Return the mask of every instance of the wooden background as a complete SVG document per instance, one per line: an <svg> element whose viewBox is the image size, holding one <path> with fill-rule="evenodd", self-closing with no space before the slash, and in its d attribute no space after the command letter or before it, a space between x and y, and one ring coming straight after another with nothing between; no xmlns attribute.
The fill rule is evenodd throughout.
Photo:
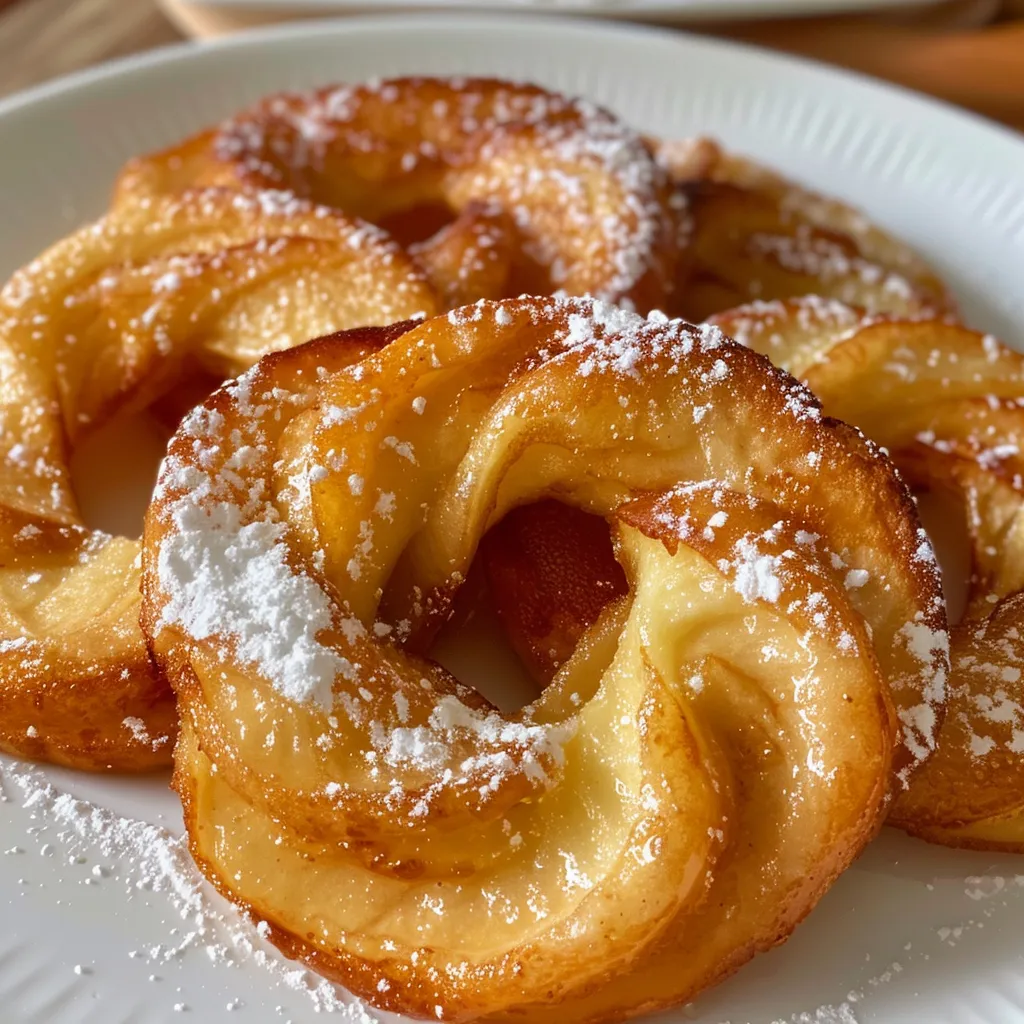
<svg viewBox="0 0 1024 1024"><path fill-rule="evenodd" d="M0 96L62 74L112 58L181 40L182 36L149 0L0 0Z"/></svg>

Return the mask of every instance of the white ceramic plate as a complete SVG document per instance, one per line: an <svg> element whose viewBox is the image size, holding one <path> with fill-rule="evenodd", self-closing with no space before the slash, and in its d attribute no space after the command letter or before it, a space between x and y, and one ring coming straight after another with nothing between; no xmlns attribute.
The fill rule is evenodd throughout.
<svg viewBox="0 0 1024 1024"><path fill-rule="evenodd" d="M103 209L113 175L127 156L172 141L272 89L398 73L488 73L523 78L588 96L612 107L639 128L675 137L707 131L811 184L853 201L931 258L952 282L972 323L1024 344L1024 142L1011 134L936 104L827 69L712 41L593 23L435 15L406 21L364 20L285 27L208 46L167 50L77 76L0 103L0 273L8 272L61 234ZM92 779L57 770L25 769L0 760L0 783L10 799L0 805L0 1019L7 1024L162 1024L222 1020L267 1024L310 1020L318 1008L355 1022L377 1019L283 961L200 884L174 835L180 830L180 813L163 779ZM945 851L887 832L844 876L788 944L753 963L695 1005L658 1018L667 1021L845 1024L1007 1024L1024 1021L1024 859ZM125 477L124 462L152 471L153 444L137 431L129 454L122 439L85 454L115 478L85 503L107 522L144 497ZM482 625L476 646L451 659L470 682L483 664L493 675L496 645ZM77 804L63 793L87 799L104 811Z"/></svg>

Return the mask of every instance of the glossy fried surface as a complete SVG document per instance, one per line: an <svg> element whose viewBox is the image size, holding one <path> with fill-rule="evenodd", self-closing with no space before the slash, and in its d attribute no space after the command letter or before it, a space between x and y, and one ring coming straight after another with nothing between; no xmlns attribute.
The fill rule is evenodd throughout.
<svg viewBox="0 0 1024 1024"><path fill-rule="evenodd" d="M220 890L267 921L275 943L385 1009L442 1019L613 1020L686 999L785 937L874 833L886 811L888 774L915 759L902 743L898 716L915 707L919 726L940 715L946 639L937 575L907 493L888 462L846 426L824 418L801 386L713 329L634 316L589 300L524 299L476 305L392 332L388 346L361 358L344 337L270 356L186 417L171 447L145 529L143 626L180 699L184 724L175 767L194 856ZM603 609L540 697L521 711L503 714L423 656L488 529L520 506L553 497L606 521L627 589Z"/></svg>
<svg viewBox="0 0 1024 1024"><path fill-rule="evenodd" d="M421 270L384 234L333 211L276 193L240 194L216 188L129 204L60 242L14 276L0 294L0 549L0 750L89 770L139 771L169 763L177 723L171 690L152 664L139 625L139 541L91 530L81 519L67 460L81 439L120 413L142 409L170 390L196 362L223 376L252 364L263 353L333 329L436 312L435 296Z"/></svg>
<svg viewBox="0 0 1024 1024"><path fill-rule="evenodd" d="M862 428L876 442L886 446L912 486L943 497L946 519L961 518L969 554L965 617L951 632L950 706L935 751L896 803L891 821L920 837L950 845L1024 851L1024 685L1021 681L1024 589L1024 463L1019 452L1024 436L1024 358L992 338L951 323L867 317L862 311L810 299L746 307L714 318L721 328L803 378L821 399L826 411Z"/></svg>
<svg viewBox="0 0 1024 1024"><path fill-rule="evenodd" d="M312 92L272 95L220 125L167 150L130 161L118 181L116 201L176 191L191 185L285 189L386 227L392 232L419 234L415 252L436 288L455 305L477 299L562 291L633 303L639 309L662 308L673 291L680 258L680 223L664 171L656 165L641 140L608 113L582 100L571 100L540 88L488 79L403 78L356 86L329 86Z"/></svg>
<svg viewBox="0 0 1024 1024"><path fill-rule="evenodd" d="M911 249L871 224L863 214L839 201L807 191L766 168L729 153L707 137L680 142L654 143L657 156L669 171L686 200L693 223L688 272L676 300L681 314L697 321L752 300L778 300L807 294L836 299L877 312L914 314L929 310L937 314L954 312L953 301L940 279Z"/></svg>

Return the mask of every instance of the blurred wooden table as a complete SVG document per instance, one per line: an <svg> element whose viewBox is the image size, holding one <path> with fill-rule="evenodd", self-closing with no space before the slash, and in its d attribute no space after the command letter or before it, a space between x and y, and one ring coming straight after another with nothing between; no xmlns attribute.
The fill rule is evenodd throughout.
<svg viewBox="0 0 1024 1024"><path fill-rule="evenodd" d="M817 58L875 75L967 107L1024 130L1024 0L947 0L919 13L906 11L843 17L797 19L700 27L707 31ZM0 96L79 68L184 38L151 0L0 0ZM978 20L988 18L1000 5L1004 15L1000 24L978 27ZM206 32L226 31L230 26L210 21Z"/></svg>
<svg viewBox="0 0 1024 1024"><path fill-rule="evenodd" d="M151 0L0 0L0 96L89 65L183 39L182 34L171 25Z"/></svg>

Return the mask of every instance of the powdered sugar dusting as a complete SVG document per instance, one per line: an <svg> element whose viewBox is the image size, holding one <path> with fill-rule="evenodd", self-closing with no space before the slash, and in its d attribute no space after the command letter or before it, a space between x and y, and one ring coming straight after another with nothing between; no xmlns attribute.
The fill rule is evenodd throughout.
<svg viewBox="0 0 1024 1024"><path fill-rule="evenodd" d="M777 574L781 561L780 556L761 553L753 542L748 538L742 538L737 544L735 550L736 559L734 565L734 588L748 603L759 599L774 604L782 594L782 584Z"/></svg>
<svg viewBox="0 0 1024 1024"><path fill-rule="evenodd" d="M251 664L284 696L301 703L311 701L328 710L333 702L332 686L337 676L355 677L351 662L317 640L318 635L333 625L332 607L326 594L313 579L290 564L285 528L271 503L249 494L243 504L231 499L232 485L240 479L228 469L217 479L193 463L185 463L171 454L162 468L158 494L178 490L165 513L174 527L159 548L157 575L166 597L158 627L176 626L198 641L222 636L233 641L238 657ZM180 429L184 435L216 448L217 434L224 427L221 414L200 407L187 416ZM252 374L233 386L236 394L247 396Z"/></svg>
<svg viewBox="0 0 1024 1024"><path fill-rule="evenodd" d="M335 168L377 146L396 150L393 175L412 178L441 164L449 168L442 196L457 210L476 202L507 211L521 233L528 255L548 269L553 285L619 301L658 263L657 249L665 235L664 174L637 136L606 112L585 101L570 99L532 87L475 80L412 78L274 96L220 126L213 152L244 184L315 193L317 177L329 163ZM561 194L559 229L550 221L550 208L533 200L553 190ZM376 113L382 102L400 113L401 137Z"/></svg>
<svg viewBox="0 0 1024 1024"><path fill-rule="evenodd" d="M153 750L157 750L171 741L170 735L163 735L155 737L151 736L144 721L139 717L129 716L124 719L122 724L131 734L134 740L141 744L150 746Z"/></svg>
<svg viewBox="0 0 1024 1024"><path fill-rule="evenodd" d="M747 249L755 255L770 257L786 270L811 276L821 283L822 289L837 292L835 297L845 302L876 303L875 292L880 293L882 308L894 299L908 301L915 296L915 288L908 278L860 255L852 255L838 242L809 225L799 223L791 234L754 233L747 240Z"/></svg>
<svg viewBox="0 0 1024 1024"><path fill-rule="evenodd" d="M187 502L174 515L177 531L161 546L158 572L169 598L162 611L161 625L177 625L198 641L226 634L234 639L238 657L256 666L283 696L300 703L312 701L325 709L332 707L332 686L337 675L353 676L351 663L317 641L315 636L332 625L331 605L323 591L314 581L288 564L283 524L263 521L242 524L238 507L220 504L207 510Z"/></svg>
<svg viewBox="0 0 1024 1024"><path fill-rule="evenodd" d="M938 711L945 704L950 658L950 641L948 630L929 624L920 613L918 618L905 624L898 632L896 638L920 667L919 674L925 681L920 704L899 709L898 714L902 725L904 744L917 762L926 759L935 748L938 724Z"/></svg>

